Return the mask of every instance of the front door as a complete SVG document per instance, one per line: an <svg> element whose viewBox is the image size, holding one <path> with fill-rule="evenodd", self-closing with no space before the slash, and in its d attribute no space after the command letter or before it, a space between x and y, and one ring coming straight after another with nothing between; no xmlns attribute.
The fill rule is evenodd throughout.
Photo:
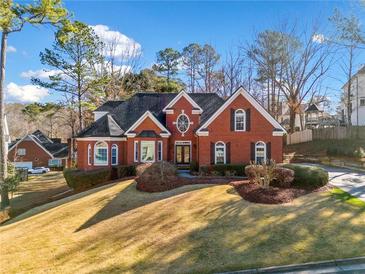
<svg viewBox="0 0 365 274"><path fill-rule="evenodd" d="M176 145L176 154L175 152L176 157L175 162L176 160L176 164L190 164L190 154L191 156L190 149L190 145Z"/></svg>

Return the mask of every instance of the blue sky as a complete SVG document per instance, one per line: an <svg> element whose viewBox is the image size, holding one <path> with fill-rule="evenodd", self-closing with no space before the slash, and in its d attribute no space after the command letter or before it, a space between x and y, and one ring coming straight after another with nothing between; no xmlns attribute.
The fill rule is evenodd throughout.
<svg viewBox="0 0 365 274"><path fill-rule="evenodd" d="M324 29L328 29L328 19L336 7L346 13L353 10L365 19L365 13L359 11L357 2L337 1L314 1L302 2L298 1L242 2L236 1L216 2L168 2L96 1L66 1L65 5L74 15L74 19L82 21L90 25L105 25L111 30L119 32L134 40L141 45L143 53L141 62L143 66L149 66L154 62L157 51L167 47L172 47L180 50L186 45L192 42L209 43L213 45L222 56L228 49L252 38L252 33L276 26L282 19L297 20L302 23L311 22L319 18L319 22ZM10 49L7 61L7 74L6 85L11 83L15 96L8 96L8 101L27 101L38 100L42 102L60 99L59 97L51 92L47 97L45 92L35 97L31 95L34 90L28 86L30 82L28 78L21 77L21 74L30 70L36 71L44 68L39 61L39 52L53 44L53 29L49 26L36 28L27 26L22 33L11 34L8 45L16 49ZM326 84L334 89L339 89L342 83L331 80ZM334 68L334 72L338 78L341 73ZM332 92L331 96L335 98L338 93ZM364 59L361 63L365 63L365 56L361 55Z"/></svg>

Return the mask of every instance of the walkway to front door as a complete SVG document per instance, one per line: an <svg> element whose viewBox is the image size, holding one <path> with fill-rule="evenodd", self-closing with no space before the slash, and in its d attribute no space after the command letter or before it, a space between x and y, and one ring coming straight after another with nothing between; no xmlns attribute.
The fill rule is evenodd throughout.
<svg viewBox="0 0 365 274"><path fill-rule="evenodd" d="M176 164L185 165L191 164L190 163L191 159L191 144L176 143L175 148L175 160Z"/></svg>

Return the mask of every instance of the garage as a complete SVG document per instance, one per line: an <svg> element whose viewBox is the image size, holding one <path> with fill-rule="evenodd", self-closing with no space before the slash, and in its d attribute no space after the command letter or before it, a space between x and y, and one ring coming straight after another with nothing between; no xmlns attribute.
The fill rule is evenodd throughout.
<svg viewBox="0 0 365 274"><path fill-rule="evenodd" d="M13 162L14 166L17 168L26 168L31 169L32 167L32 162Z"/></svg>

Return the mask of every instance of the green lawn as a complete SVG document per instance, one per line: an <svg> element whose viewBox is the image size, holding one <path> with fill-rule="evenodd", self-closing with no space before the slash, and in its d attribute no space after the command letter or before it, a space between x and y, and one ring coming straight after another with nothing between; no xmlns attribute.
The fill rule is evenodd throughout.
<svg viewBox="0 0 365 274"><path fill-rule="evenodd" d="M247 202L241 199L232 187L227 185L192 185L161 193L143 193L136 191L134 181L125 181L84 192L34 209L13 219L11 224L0 227L0 244L1 248L0 269L2 273L14 273L18 272L31 273L47 272L54 273L189 273L214 272L266 266L288 264L365 255L365 209L348 204L329 193L315 193L298 198L293 203L281 205L260 205Z"/></svg>

